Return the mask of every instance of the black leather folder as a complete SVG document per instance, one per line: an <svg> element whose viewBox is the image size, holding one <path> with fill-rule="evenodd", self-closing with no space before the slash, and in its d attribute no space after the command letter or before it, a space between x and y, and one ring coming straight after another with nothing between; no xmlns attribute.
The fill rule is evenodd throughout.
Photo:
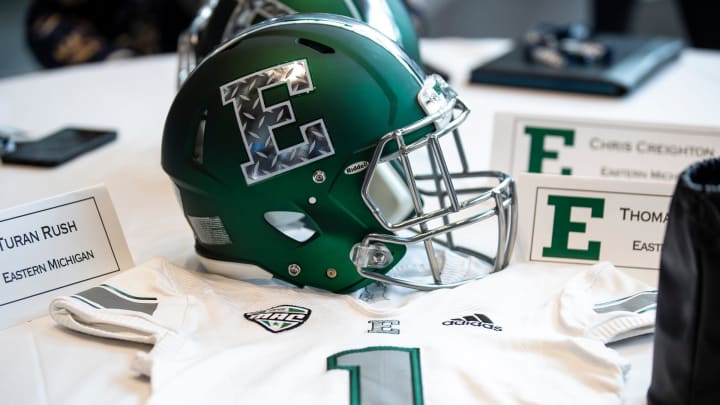
<svg viewBox="0 0 720 405"><path fill-rule="evenodd" d="M552 67L527 59L521 46L498 58L472 70L470 81L476 83L502 85L614 96L622 96L634 90L661 68L679 57L684 45L680 39L661 37L642 37L608 34L598 34L592 38L609 46L613 52L611 61L607 64L595 64L591 65L569 64L560 68Z"/></svg>

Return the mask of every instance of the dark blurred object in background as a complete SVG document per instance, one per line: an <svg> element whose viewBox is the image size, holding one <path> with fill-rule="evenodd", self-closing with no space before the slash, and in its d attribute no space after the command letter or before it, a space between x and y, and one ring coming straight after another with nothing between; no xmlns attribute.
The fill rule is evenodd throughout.
<svg viewBox="0 0 720 405"><path fill-rule="evenodd" d="M559 25L547 23L539 23L526 32L523 44L524 57L528 63L539 63L550 67L561 68L570 65L580 65L587 66L599 64L604 65L609 65L612 58L612 49L604 43L591 39L590 30L586 25L578 23L563 25Z"/></svg>
<svg viewBox="0 0 720 405"><path fill-rule="evenodd" d="M635 0L596 0L592 2L592 8L591 12L592 18L591 28L594 32L627 33L630 27L631 15L635 7Z"/></svg>
<svg viewBox="0 0 720 405"><path fill-rule="evenodd" d="M720 324L717 319L720 308L720 296L717 292L720 285L720 240L718 233L720 226L720 158L716 157L692 164L679 176L669 209L667 224L661 255L651 384L648 393L648 403L654 405L688 404L693 405L712 405L720 403L720 387L717 380L720 375Z"/></svg>
<svg viewBox="0 0 720 405"><path fill-rule="evenodd" d="M676 37L684 39L686 44L692 47L720 49L720 30L716 28L716 20L720 13L720 3L716 0L584 0L580 1L550 0L529 1L523 0L404 0L418 10L423 22L423 30L419 32L422 37L494 37L515 38L528 28L542 21L563 24L578 22L588 25L593 33L598 32L651 36Z"/></svg>
<svg viewBox="0 0 720 405"><path fill-rule="evenodd" d="M200 4L201 0L33 0L29 7L26 22L26 35L30 48L37 59L44 67L54 67L98 61L109 59L176 51L178 34L189 25Z"/></svg>
<svg viewBox="0 0 720 405"><path fill-rule="evenodd" d="M720 15L720 3L716 0L676 0L685 23L691 46L699 48L720 49L720 30L717 26Z"/></svg>
<svg viewBox="0 0 720 405"><path fill-rule="evenodd" d="M688 37L689 45L696 48L720 49L720 30L716 27L718 16L720 16L720 3L716 0L675 0L675 4L682 20ZM593 18L592 25L595 32L627 33L630 29L630 25L638 0L593 0L592 14Z"/></svg>
<svg viewBox="0 0 720 405"><path fill-rule="evenodd" d="M190 24L202 0L28 0L30 4L25 23L27 41L36 59L45 67L52 67L103 60L111 58L176 51L178 34ZM564 2L560 0L536 2L440 0L403 0L416 24L416 29L421 36L513 36L532 24L541 21L567 22L576 20L583 15L589 16L585 21L593 32L628 33L645 34L637 28L637 15L648 8L649 3L636 0L597 0L585 2ZM720 49L720 30L715 28L715 21L720 12L720 3L716 0L665 0L651 3L669 3L664 8L664 13L677 14L682 22L682 27L675 27L686 32L689 45L693 47ZM661 17L651 28L656 30L669 24Z"/></svg>

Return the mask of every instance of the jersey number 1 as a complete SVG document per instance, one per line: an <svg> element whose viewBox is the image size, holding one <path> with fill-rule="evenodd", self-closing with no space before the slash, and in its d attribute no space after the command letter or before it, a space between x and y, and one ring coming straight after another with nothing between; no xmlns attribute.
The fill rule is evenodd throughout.
<svg viewBox="0 0 720 405"><path fill-rule="evenodd" d="M340 369L348 370L350 375L350 404L355 405L388 404L413 405L423 405L423 399L419 349L387 346L380 346L339 352L327 358L327 370Z"/></svg>

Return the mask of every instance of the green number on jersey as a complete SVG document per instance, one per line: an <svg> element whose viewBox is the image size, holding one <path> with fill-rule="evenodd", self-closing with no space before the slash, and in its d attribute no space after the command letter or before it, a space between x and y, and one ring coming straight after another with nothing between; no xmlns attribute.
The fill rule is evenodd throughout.
<svg viewBox="0 0 720 405"><path fill-rule="evenodd" d="M380 346L339 352L327 358L327 370L340 369L348 370L350 375L350 400L351 405L408 404L419 405L423 404L422 386L419 349L385 346Z"/></svg>

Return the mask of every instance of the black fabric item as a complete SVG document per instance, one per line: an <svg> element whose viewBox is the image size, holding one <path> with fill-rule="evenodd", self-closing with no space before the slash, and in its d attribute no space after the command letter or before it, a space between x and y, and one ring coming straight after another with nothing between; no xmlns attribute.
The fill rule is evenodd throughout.
<svg viewBox="0 0 720 405"><path fill-rule="evenodd" d="M720 184L720 157L697 163L686 169L680 176L672 199L661 258L652 378L648 394L648 403L653 404L720 404L720 292Z"/></svg>

